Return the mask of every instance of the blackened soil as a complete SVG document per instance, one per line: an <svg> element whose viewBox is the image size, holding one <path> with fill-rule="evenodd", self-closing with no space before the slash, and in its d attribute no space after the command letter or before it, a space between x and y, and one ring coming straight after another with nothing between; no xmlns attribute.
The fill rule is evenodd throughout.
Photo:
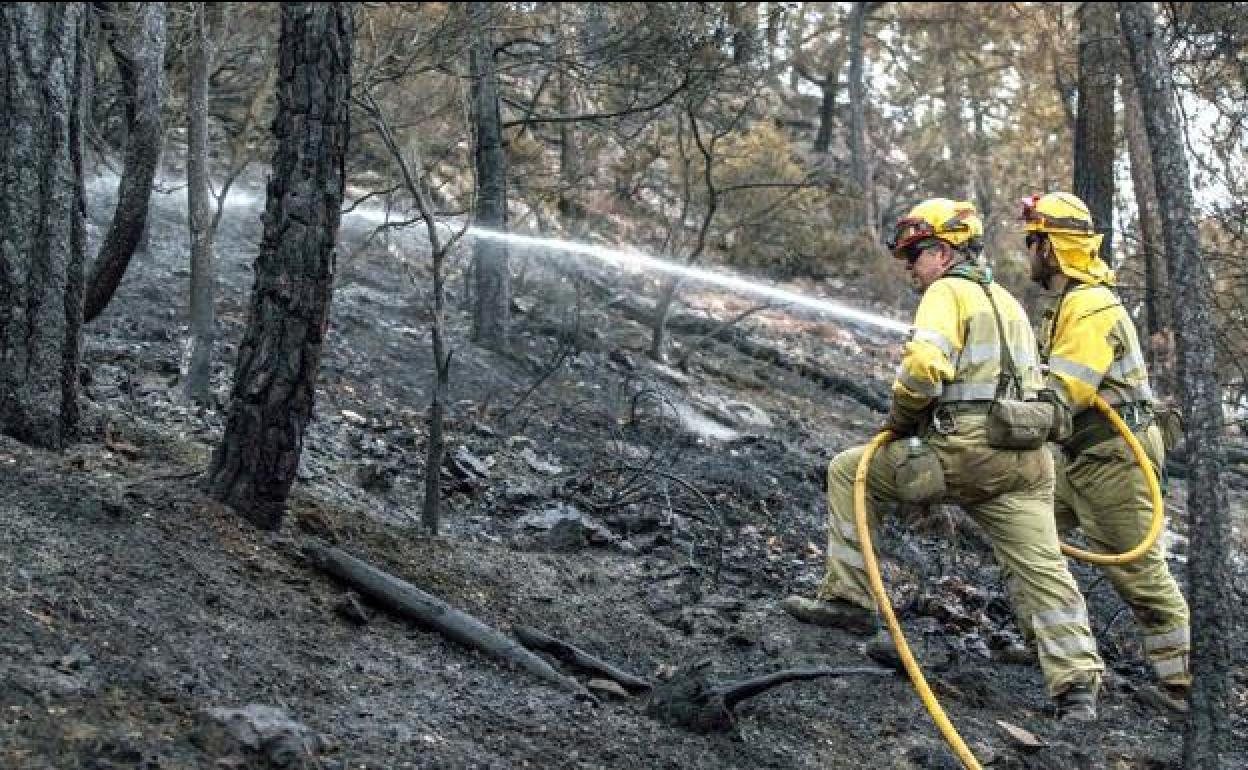
<svg viewBox="0 0 1248 770"><path fill-rule="evenodd" d="M366 242L368 223L349 217L317 402L289 515L278 533L260 532L197 491L196 481L222 431L222 410L188 405L178 395L187 265L182 195L156 195L151 240L107 312L87 332L87 436L64 454L45 453L0 438L0 768L220 768L280 765L328 768L941 768L957 766L903 677L826 679L783 685L739 706L732 730L704 735L648 717L644 698L605 694L588 703L372 606L362 626L337 611L347 592L300 556L304 544L331 542L501 629L531 625L641 676L657 679L704 660L715 680L740 679L789 667L863 665L862 638L798 624L777 608L788 592L810 592L822 572L822 467L832 454L867 437L882 418L870 408L715 342L693 357L688 374L647 363L645 330L616 311L621 295L646 297L648 281L586 270L589 282L562 266L533 257L517 299L515 354L501 357L470 344L461 275L452 278L453 397L443 533L433 538L420 531L430 365L424 255L410 239ZM953 510L895 511L880 536L888 582L942 704L983 764L998 768L1178 768L1182 723L1137 701L1135 691L1149 680L1130 618L1096 571L1079 568L1110 674L1099 723L1073 730L1054 722L1035 665L995 662L990 650L1015 634L994 566L978 533ZM872 387L885 388L896 353L894 342L864 330L775 313L746 322L750 336ZM215 384L223 403L243 325L259 228L259 205L243 199L224 220L219 242L221 354ZM312 736L295 753L223 740L209 710L277 707ZM1240 765L1248 765L1244 633L1235 634L1235 727ZM686 313L730 315L743 299L691 293ZM91 203L97 225L108 215L111 186L99 183ZM1170 496L1175 529L1186 529L1182 484ZM1178 539L1172 564L1181 574L1185 549ZM1233 492L1241 528L1244 498Z"/></svg>

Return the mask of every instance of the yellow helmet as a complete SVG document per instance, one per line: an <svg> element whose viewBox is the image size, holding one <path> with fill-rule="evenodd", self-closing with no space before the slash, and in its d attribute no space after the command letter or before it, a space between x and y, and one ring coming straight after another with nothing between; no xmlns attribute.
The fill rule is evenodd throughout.
<svg viewBox="0 0 1248 770"><path fill-rule="evenodd" d="M1089 209L1080 198L1068 192L1053 192L1042 196L1034 195L1023 199L1022 219L1026 233L1046 235L1052 245L1060 270L1065 274L1082 282L1115 284L1115 274L1099 256L1103 235L1096 233Z"/></svg>
<svg viewBox="0 0 1248 770"><path fill-rule="evenodd" d="M983 237L983 222L972 203L944 198L930 198L914 206L907 215L896 223L893 237L887 245L897 259L904 259L914 245L925 239L938 238L956 247L965 246Z"/></svg>

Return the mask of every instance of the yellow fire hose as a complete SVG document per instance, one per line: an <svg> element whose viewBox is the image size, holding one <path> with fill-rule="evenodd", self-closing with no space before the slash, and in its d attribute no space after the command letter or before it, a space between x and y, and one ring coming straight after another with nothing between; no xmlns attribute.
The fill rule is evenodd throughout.
<svg viewBox="0 0 1248 770"><path fill-rule="evenodd" d="M893 434L886 430L875 436L866 448L856 470L854 481L855 524L861 545L865 568L873 596L889 630L902 663L918 695L947 743L968 770L983 770L948 718L929 687L900 627L881 577L870 534L866 504L866 484L870 462L876 450L893 438ZM1114 410L1100 396L1094 396L1094 404L1110 421L1130 446L1149 486L1153 502L1154 512L1149 531L1136 547L1122 554L1100 554L1087 551L1062 543L1062 552L1086 562L1101 565L1122 565L1135 561L1153 546L1164 527L1164 510L1161 492L1150 460L1130 429Z"/></svg>
<svg viewBox="0 0 1248 770"><path fill-rule="evenodd" d="M1150 460L1135 435L1112 407L1099 396L1094 395L1094 405L1113 425L1131 449L1149 487L1153 505L1153 515L1148 532L1135 548L1120 554L1104 554L1087 551L1065 543L1060 544L1063 553L1084 562L1102 566L1120 566L1134 562L1150 550L1156 542L1164 528L1164 505L1161 490Z"/></svg>
<svg viewBox="0 0 1248 770"><path fill-rule="evenodd" d="M866 480L871 459L878 448L892 439L894 434L886 430L877 435L868 445L856 470L854 484L855 521L870 587L879 609L885 620L905 669L922 702L950 747L968 770L981 770L981 766L964 742L948 718L929 687L916 660L910 650L895 614L881 578L870 535L866 504Z"/></svg>

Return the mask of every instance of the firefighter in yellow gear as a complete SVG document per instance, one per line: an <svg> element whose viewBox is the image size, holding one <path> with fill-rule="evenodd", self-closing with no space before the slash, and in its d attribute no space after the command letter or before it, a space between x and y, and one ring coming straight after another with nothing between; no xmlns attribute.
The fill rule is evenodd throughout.
<svg viewBox="0 0 1248 770"><path fill-rule="evenodd" d="M1048 382L1072 420L1069 435L1061 436L1054 452L1056 471L1055 513L1060 532L1080 528L1094 550L1120 554L1136 546L1148 530L1153 516L1153 501L1147 482L1126 442L1092 403L1095 394L1114 407L1138 438L1159 478L1163 472L1165 449L1144 358L1134 324L1114 290L1115 275L1098 255L1102 240L1083 201L1070 193L1056 192L1024 199L1023 216L1031 279L1057 295L1040 326L1040 358L1047 366ZM1189 608L1168 567L1163 539L1132 565L1102 567L1117 593L1130 607L1141 632L1143 649L1161 685L1140 690L1146 700L1184 712L1191 683Z"/></svg>
<svg viewBox="0 0 1248 770"><path fill-rule="evenodd" d="M1054 474L1051 456L1044 447L1018 451L989 447L985 425L988 408L998 393L1004 369L1003 343L1027 397L1043 386L1033 333L1021 304L994 280L981 259L982 223L972 204L938 197L918 204L898 223L891 247L895 257L905 260L914 286L923 293L893 388L888 428L903 439L887 444L873 456L866 483L870 503L916 501L899 474L912 449L925 446L938 457L945 489L930 501L960 504L990 537L996 559L1012 576L1009 599L1034 631L1048 694L1056 700L1060 716L1083 720L1095 719L1102 664L1089 625L1085 603L1062 555L1052 513ZM854 521L853 489L855 472L865 448L860 446L839 454L828 466L829 525L826 575L814 599L791 595L782 604L798 620L863 632L874 627L873 605ZM867 654L874 655L886 641L878 636L868 644Z"/></svg>

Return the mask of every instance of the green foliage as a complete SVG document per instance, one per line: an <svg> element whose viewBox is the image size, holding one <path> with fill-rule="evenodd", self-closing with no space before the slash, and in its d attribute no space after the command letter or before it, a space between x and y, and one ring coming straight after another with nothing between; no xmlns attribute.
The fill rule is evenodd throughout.
<svg viewBox="0 0 1248 770"><path fill-rule="evenodd" d="M730 135L722 142L722 162L715 173L716 185L721 191L722 223L718 230L717 245L726 263L737 267L761 269L776 276L823 275L829 270L829 254L839 244L836 232L829 224L830 195L805 173L797 158L790 138L768 122L758 122L742 133Z"/></svg>

